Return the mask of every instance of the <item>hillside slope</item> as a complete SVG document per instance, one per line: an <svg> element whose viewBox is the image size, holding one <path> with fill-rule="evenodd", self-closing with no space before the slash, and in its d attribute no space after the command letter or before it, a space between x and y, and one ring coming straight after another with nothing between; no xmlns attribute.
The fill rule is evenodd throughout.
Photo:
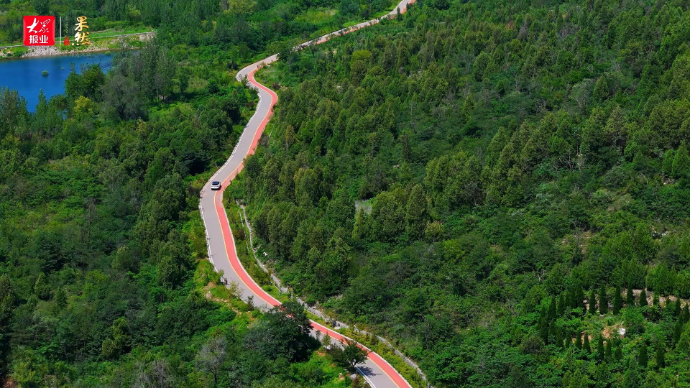
<svg viewBox="0 0 690 388"><path fill-rule="evenodd" d="M690 163L687 147L690 138L686 75L690 54L687 10L675 3L590 2L565 4L493 1L458 4L441 0L424 2L403 17L404 23L388 23L300 53L285 54L278 64L259 75L268 86L280 87L277 117L232 192L246 203L260 243L282 278L312 302L394 338L421 364L434 384L443 387L544 386L659 387L686 384L690 331L686 332L687 314L675 298L690 298L690 224Z"/></svg>

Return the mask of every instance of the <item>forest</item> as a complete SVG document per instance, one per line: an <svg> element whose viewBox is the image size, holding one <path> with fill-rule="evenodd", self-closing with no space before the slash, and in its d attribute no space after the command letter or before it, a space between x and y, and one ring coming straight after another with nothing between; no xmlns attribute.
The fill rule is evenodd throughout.
<svg viewBox="0 0 690 388"><path fill-rule="evenodd" d="M594 387L649 388L689 386L690 333L688 303L690 296L690 82L690 10L684 1L511 1L501 0L469 1L423 0L399 18L301 52L282 52L278 64L260 72L257 79L279 92L277 111L255 155L249 158L240 179L230 188L234 198L247 204L260 252L265 251L277 274L310 303L320 306L341 318L390 338L420 365L435 387Z"/></svg>
<svg viewBox="0 0 690 388"><path fill-rule="evenodd" d="M197 209L199 189L230 152L256 102L256 96L233 78L234 70L269 53L280 52L280 61L258 76L280 94L275 116L257 151L230 190L234 198L245 203L260 246L278 274L299 295L343 319L387 337L419 363L435 387L675 387L689 385L690 213L690 83L690 14L684 1L421 0L405 15L303 52L288 51L291 43L379 12L392 4L351 0L333 1L4 1L0 1L0 43L18 40L22 13L89 13L102 28L141 24L157 29L158 39L139 53L123 52L108 74L95 66L70 75L64 96L41 98L35 113L28 113L25 101L12 90L0 90L0 372L5 382L22 387L346 387L339 359L305 336L304 312L295 304L261 314L220 285L207 260L203 228Z"/></svg>
<svg viewBox="0 0 690 388"><path fill-rule="evenodd" d="M365 386L361 378L349 379L353 354L326 350L307 334L308 320L302 306L287 301L282 307L263 312L240 300L236 288L223 286L208 260L204 230L198 210L199 190L231 152L257 102L256 94L234 79L234 70L270 49L336 23L343 23L363 17L359 12L327 23L306 16L332 3L259 2L239 13L230 9L236 2L0 1L0 36L10 37L22 28L18 14L86 12L107 27L141 23L158 28L158 38L139 51L120 51L107 75L98 65L71 70L63 94L47 99L41 91L35 112L28 112L26 102L16 91L0 88L0 380L5 387L214 387L291 388L316 387L340 388ZM260 26L280 13L286 18L286 28L270 30ZM243 39L225 29L244 28L249 34Z"/></svg>

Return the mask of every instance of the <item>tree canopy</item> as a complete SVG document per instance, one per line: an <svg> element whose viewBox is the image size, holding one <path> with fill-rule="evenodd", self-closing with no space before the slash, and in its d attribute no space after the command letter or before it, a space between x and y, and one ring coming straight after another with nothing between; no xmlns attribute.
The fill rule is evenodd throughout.
<svg viewBox="0 0 690 388"><path fill-rule="evenodd" d="M374 331L397 340L406 353L418 361L435 387L539 386L667 386L685 381L683 335L688 330L675 305L677 298L689 298L690 263L688 229L690 186L686 176L689 106L684 78L688 56L687 9L680 2L535 2L494 0L478 2L420 2L403 16L283 59L257 76L266 85L280 85L277 113L252 160L255 173L242 175L231 189L234 197L245 202L262 250L275 262L276 271L298 294L335 312L348 321L372 326ZM643 346L649 347L647 363L638 362Z"/></svg>

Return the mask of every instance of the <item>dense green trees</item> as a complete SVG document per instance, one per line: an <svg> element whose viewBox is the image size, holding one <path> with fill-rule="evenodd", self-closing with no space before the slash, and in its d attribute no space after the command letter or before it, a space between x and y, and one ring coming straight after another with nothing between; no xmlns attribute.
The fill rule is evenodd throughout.
<svg viewBox="0 0 690 388"><path fill-rule="evenodd" d="M358 364L362 364L367 358L367 352L354 342L350 341L346 341L343 345L343 349L339 346L334 346L330 352L333 355L334 361L348 368L351 372L355 372L355 368Z"/></svg>
<svg viewBox="0 0 690 388"><path fill-rule="evenodd" d="M256 173L242 175L232 191L246 202L262 248L276 261L280 276L299 292L354 321L368 324L394 338L419 362L435 386L622 386L668 386L679 369L685 324L673 298L688 294L688 180L686 176L689 106L685 93L686 48L685 9L677 3L649 4L648 10L626 3L513 3L497 0L488 2L422 3L396 21L348 36L278 62L276 69L259 75L268 84L280 84L280 102L270 136L252 159ZM339 263L324 253L332 237L348 248ZM653 352L644 366L637 359L643 343ZM335 220L333 208L348 208Z"/></svg>
<svg viewBox="0 0 690 388"><path fill-rule="evenodd" d="M607 294L606 287L602 286L598 294L599 306L599 313L603 315L607 314L609 310L609 302Z"/></svg>
<svg viewBox="0 0 690 388"><path fill-rule="evenodd" d="M8 367L16 380L29 386L38 375L76 376L97 361L111 359L126 376L134 343L152 355L162 347L208 378L207 386L239 386L266 379L260 386L294 386L277 371L291 361L311 362L303 326L274 310L238 334L216 327L232 315L190 292L190 235L183 231L194 211L197 186L192 177L221 161L238 135L252 98L223 74L264 49L282 53L277 71L264 74L280 87L280 103L266 147L260 147L231 193L247 202L260 245L276 260L279 274L299 292L353 321L364 322L392 337L419 362L435 386L663 386L686 383L689 308L669 301L690 295L688 219L688 55L687 10L679 3L573 2L422 2L399 20L299 53L287 52L289 38L308 35L323 25L296 16L311 6L336 6L345 14L372 14L385 3L333 2L106 2L93 12L106 18L158 26L160 44L125 60L107 77L93 67L69 78L68 99L43 100L33 116L14 92L0 92L0 178L2 194L0 242L1 270L0 289L3 354L21 348ZM176 357L146 357L136 379L183 379L175 372ZM4 31L17 35L15 2L0 18ZM324 383L316 373L302 373L297 380L310 387ZM45 216L23 219L29 209ZM74 371L60 373L58 359ZM171 60L186 62L172 71Z"/></svg>
<svg viewBox="0 0 690 388"><path fill-rule="evenodd" d="M270 310L266 315L262 325L258 326L249 337L245 339L247 347L257 350L266 357L275 359L281 357L291 362L298 361L303 361L308 358L310 348L314 346L314 340L308 336L311 326L303 307L299 303L290 301Z"/></svg>
<svg viewBox="0 0 690 388"><path fill-rule="evenodd" d="M612 311L614 315L618 315L623 305L622 302L621 288L618 284L615 289L614 295L613 298L613 306Z"/></svg>
<svg viewBox="0 0 690 388"><path fill-rule="evenodd" d="M167 49L153 42L135 55L130 55L120 58L120 62L106 82L102 83L103 94L102 98L105 102L110 114L116 117L124 119L135 119L141 117L145 118L146 112L146 102L153 100L167 100L173 92L173 79L176 75L176 64ZM183 76L178 71L179 77L175 80L179 84L179 78Z"/></svg>
<svg viewBox="0 0 690 388"><path fill-rule="evenodd" d="M331 22L295 20L313 9L293 10L289 2L270 3L256 15L232 15L219 9L229 2L106 2L100 5L92 2L34 2L60 15L85 12L93 29L142 23L158 27L158 38L137 52L121 52L107 74L97 65L70 72L64 94L47 100L41 93L35 113L28 113L25 101L14 91L0 89L0 377L23 386L149 386L152 380L168 386L223 387L255 386L344 387L350 384L337 378L344 368L332 366L333 357L313 353L318 344L307 336L308 321L302 307L294 303L263 314L233 300L231 307L209 301L225 294L192 277L195 267L207 265L205 241L197 207L199 190L211 171L229 155L256 101L254 93L235 82L228 69L236 68L278 41L313 32ZM323 278L340 278L340 282L322 282L327 294L346 284L351 250L344 236L324 236L314 263L327 259L329 263L319 265ZM303 205L318 204L325 189L319 185L323 171L309 169L289 194ZM35 12L29 2L0 3L0 40L16 32L6 21L17 18L17 8L28 14ZM350 202L333 203L329 225L344 225L355 211ZM279 230L296 232L303 212L293 205L291 218ZM284 9L285 28L269 21ZM293 165L283 174L291 178L301 166ZM288 251L294 235L288 233L284 246Z"/></svg>

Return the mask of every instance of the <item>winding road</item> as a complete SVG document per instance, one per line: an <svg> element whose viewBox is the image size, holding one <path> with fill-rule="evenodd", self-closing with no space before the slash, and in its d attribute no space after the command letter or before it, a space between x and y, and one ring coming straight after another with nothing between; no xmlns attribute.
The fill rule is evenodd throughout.
<svg viewBox="0 0 690 388"><path fill-rule="evenodd" d="M258 69L277 60L276 54L241 69L236 76L239 81L246 78L249 86L258 91L259 102L253 115L246 126L231 155L220 169L214 174L201 191L200 210L206 230L209 258L217 271L223 270L225 281L237 283L243 301L252 298L255 307L269 308L281 303L265 291L251 278L238 259L234 240L223 204L223 191L242 169L244 159L255 152L259 140L273 113L273 108L278 99L276 93L255 80L254 75ZM357 368L373 388L412 388L408 381L379 355L360 344L369 353L366 362ZM296 46L296 50L302 49L310 45L323 43L332 38L378 23L380 19L375 19L342 29ZM339 341L343 341L348 338L312 320L312 329ZM393 17L399 12L403 14L414 0L402 0L394 10L382 18ZM222 190L211 191L211 181L222 181Z"/></svg>

